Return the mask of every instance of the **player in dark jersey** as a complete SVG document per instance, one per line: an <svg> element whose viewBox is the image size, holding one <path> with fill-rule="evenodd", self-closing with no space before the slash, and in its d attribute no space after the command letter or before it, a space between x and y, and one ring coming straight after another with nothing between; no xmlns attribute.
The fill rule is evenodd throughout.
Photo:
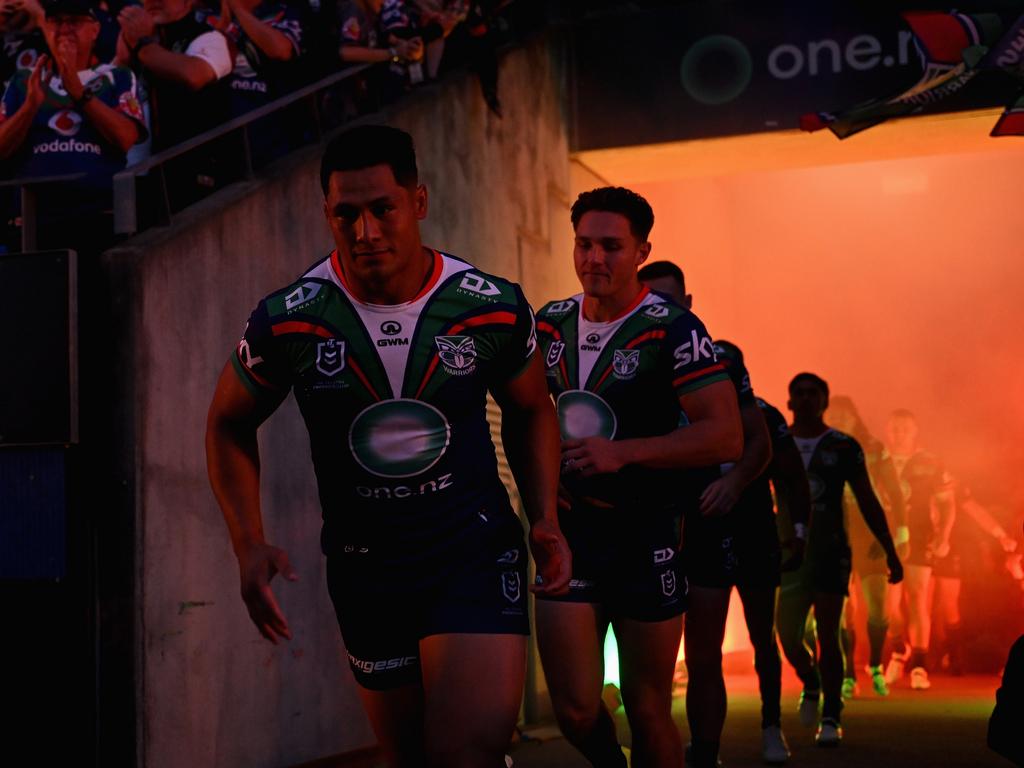
<svg viewBox="0 0 1024 768"><path fill-rule="evenodd" d="M875 694L887 696L889 691L882 664L882 656L891 615L899 611L899 605L890 595L899 596L899 589L890 590L887 580L887 568L883 552L861 517L851 490L847 488L844 494L844 505L852 557L853 575L861 588L850 591L850 598L845 607L842 634L845 668L843 691L844 699L853 696L857 690L856 678L855 647L856 637L855 622L862 594L865 606L869 654L868 668ZM864 450L867 469L876 493L895 525L896 533L894 538L901 560L906 557L909 538L903 496L895 468L884 444L869 433L851 399L842 395L831 398L827 415L828 423L834 428L855 438Z"/></svg>
<svg viewBox="0 0 1024 768"><path fill-rule="evenodd" d="M485 394L491 391L504 412L502 437L531 522L530 541L543 582L540 592L566 590L570 571L568 548L557 526L558 428L537 354L532 312L518 286L421 245L418 222L427 215L427 190L418 183L411 136L392 128L364 125L341 134L328 146L321 168L325 214L338 249L293 284L261 301L249 320L242 342L222 372L209 414L207 444L210 480L227 522L241 574L243 599L258 630L274 644L291 634L269 586L275 574L296 579L285 552L266 542L259 508L258 426L293 390L308 431L324 517L321 544L327 559L328 586L363 703L391 765L498 766L513 730L522 698L527 625L523 532L500 480L485 414Z"/></svg>
<svg viewBox="0 0 1024 768"><path fill-rule="evenodd" d="M631 726L633 765L677 767L684 761L680 735L671 717L672 676L678 653L687 588L679 557L680 517L700 504L700 492L708 484L707 471L696 470L680 481L680 469L706 467L740 457L742 434L735 392L701 322L688 310L640 285L636 271L649 255L653 213L644 198L623 188L604 188L581 194L571 210L575 233L574 262L584 293L545 305L538 315L538 333L562 430L563 471L559 518L573 553L573 577L567 597L536 601L539 648L558 721L567 738L597 766L626 766L611 717L601 700L604 637L611 623L618 643L622 697Z"/></svg>
<svg viewBox="0 0 1024 768"><path fill-rule="evenodd" d="M911 688L924 691L930 687L927 669L927 653L931 628L930 585L935 560L943 558L950 552L950 535L955 517L953 483L940 458L921 449L918 444L918 427L915 416L905 408L893 412L887 424L887 442L906 497L910 553L907 559L906 600L906 629L910 652L894 649L887 672L887 679L891 682L898 680L908 664L911 672Z"/></svg>
<svg viewBox="0 0 1024 768"><path fill-rule="evenodd" d="M721 652L732 586L738 586L755 652L755 664L767 694L763 722L763 756L771 763L784 762L790 754L780 727L778 688L781 683L781 667L774 632L775 593L778 583L780 552L766 470L773 453L763 412L756 402L740 350L728 342L715 342L715 353L725 366L738 396L744 440L743 453L738 462L720 465L720 472L702 492L700 508L692 510L685 521L682 553L689 585L688 610L684 626L685 661L687 669L686 710L692 740L685 753L688 765L715 764L727 707ZM686 293L683 271L671 262L660 261L647 264L637 274L643 283L688 309L692 306L692 296Z"/></svg>
<svg viewBox="0 0 1024 768"><path fill-rule="evenodd" d="M792 431L807 470L812 500L812 518L804 561L800 569L792 575L784 574L778 610L778 628L783 650L804 685L800 706L801 721L811 726L817 717L819 698L823 693L824 698L816 740L818 746L838 746L842 737L840 718L842 703L843 660L839 634L843 607L850 579L851 557L844 521L842 501L845 485L850 484L866 523L885 551L892 583L903 578L902 567L886 522L885 513L874 492L866 469L863 451L855 439L828 427L823 420L829 397L828 384L814 373L799 373L789 383L789 407L794 415ZM809 611L813 607L816 620L819 650L817 667L804 642L805 628Z"/></svg>

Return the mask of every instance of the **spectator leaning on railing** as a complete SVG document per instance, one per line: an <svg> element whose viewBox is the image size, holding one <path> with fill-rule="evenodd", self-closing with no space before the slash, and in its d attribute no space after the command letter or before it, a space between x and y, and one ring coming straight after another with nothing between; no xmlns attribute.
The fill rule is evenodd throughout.
<svg viewBox="0 0 1024 768"><path fill-rule="evenodd" d="M11 158L13 175L35 177L84 172L85 178L76 184L52 190L67 213L84 214L109 208L111 176L124 167L126 151L145 135L133 72L125 68L97 63L93 52L100 25L88 0L55 0L47 8L43 29L51 53L38 56L32 70L19 69L9 82L0 105L0 157ZM57 214L53 194L47 194L50 214Z"/></svg>
<svg viewBox="0 0 1024 768"><path fill-rule="evenodd" d="M388 68L375 70L373 81L369 84L385 102L393 99L406 89L410 81L408 65L421 63L424 55L424 46L421 37L396 36L385 26L385 20L402 19L404 9L400 0L343 0L336 5L339 43L338 54L343 63L367 63L390 62Z"/></svg>

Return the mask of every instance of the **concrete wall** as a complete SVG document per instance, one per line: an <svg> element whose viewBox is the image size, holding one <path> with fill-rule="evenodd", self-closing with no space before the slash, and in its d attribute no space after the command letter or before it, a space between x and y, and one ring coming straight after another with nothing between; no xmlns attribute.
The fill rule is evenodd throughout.
<svg viewBox="0 0 1024 768"><path fill-rule="evenodd" d="M291 397L261 430L264 520L269 541L287 550L300 576L299 583L275 583L275 591L295 636L289 644L274 647L262 639L250 622L238 592L238 575L224 524L207 483L203 443L206 411L218 374L241 333L250 310L263 295L289 282L331 248L317 179L318 153L310 152L269 178L226 191L166 230L145 234L104 257L108 278L117 291L121 367L115 387L126 393L123 464L134 467L137 531L137 596L139 764L145 768L289 766L373 744L373 737L359 703L325 587L318 538L320 514L304 427ZM482 268L520 279L534 304L577 291L569 250L568 196L570 188L562 73L550 48L540 43L508 55L502 62L501 93L506 115L500 120L487 113L476 81L465 77L410 98L387 122L410 130L417 140L423 179L431 191L431 212L424 226L425 242L465 257Z"/></svg>

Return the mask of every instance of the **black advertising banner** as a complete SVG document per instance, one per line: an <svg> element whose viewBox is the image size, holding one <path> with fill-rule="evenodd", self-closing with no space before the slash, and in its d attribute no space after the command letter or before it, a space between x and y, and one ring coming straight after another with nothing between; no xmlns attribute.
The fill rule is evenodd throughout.
<svg viewBox="0 0 1024 768"><path fill-rule="evenodd" d="M925 64L910 28L901 17L899 4L822 3L808 0L762 3L716 0L585 19L575 26L573 38L574 151L797 128L803 114L844 110L867 101L889 97L914 86L925 72ZM1020 82L1001 71L990 71L926 110L947 111L1013 104L1020 90ZM1008 9L1003 1L994 21L1008 31L1024 10L1024 2Z"/></svg>

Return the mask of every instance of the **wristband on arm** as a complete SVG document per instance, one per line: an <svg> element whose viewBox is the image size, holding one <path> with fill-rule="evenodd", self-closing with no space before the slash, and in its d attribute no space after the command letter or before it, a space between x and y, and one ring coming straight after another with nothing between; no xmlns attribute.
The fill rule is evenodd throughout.
<svg viewBox="0 0 1024 768"><path fill-rule="evenodd" d="M905 526L898 526L896 530L896 534L893 542L897 545L908 543L910 539L909 527Z"/></svg>

